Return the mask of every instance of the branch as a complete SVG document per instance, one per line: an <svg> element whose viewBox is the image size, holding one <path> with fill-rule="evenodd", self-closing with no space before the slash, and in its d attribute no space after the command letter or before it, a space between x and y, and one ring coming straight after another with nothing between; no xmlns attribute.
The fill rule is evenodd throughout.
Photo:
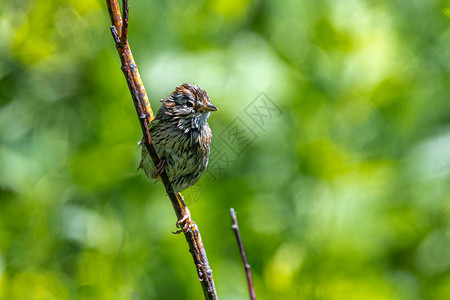
<svg viewBox="0 0 450 300"><path fill-rule="evenodd" d="M235 234L238 244L240 252L243 262L246 274L248 285L251 300L256 300L256 296L255 294L250 265L248 263L246 255L240 234L236 214L233 208L230 208L230 213L232 220L233 223L232 228Z"/></svg>
<svg viewBox="0 0 450 300"><path fill-rule="evenodd" d="M127 0L122 0L123 12L123 20L117 0L106 0L112 25L110 28L122 64L121 68L123 72L134 103L141 127L143 135L143 146L146 147L155 165L159 162L159 158L153 145L148 127L149 123L155 118L149 102L148 97L129 46L128 41L128 11L129 9ZM197 273L205 295L205 299L218 299L211 270L198 226L194 222L187 218L187 230L183 231L195 264L197 269ZM189 211L180 193L180 198L174 191L165 170L160 175L161 180L165 186L166 192L171 202L176 214L178 220L183 220Z"/></svg>

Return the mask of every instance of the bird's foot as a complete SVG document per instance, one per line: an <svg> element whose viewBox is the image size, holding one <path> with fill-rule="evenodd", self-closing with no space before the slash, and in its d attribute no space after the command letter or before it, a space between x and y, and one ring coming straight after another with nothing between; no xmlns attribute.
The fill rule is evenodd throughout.
<svg viewBox="0 0 450 300"><path fill-rule="evenodd" d="M160 158L156 166L156 170L152 173L151 177L152 179L156 179L163 171L165 166L165 158Z"/></svg>
<svg viewBox="0 0 450 300"><path fill-rule="evenodd" d="M178 220L176 225L178 229L179 228L181 227L181 229L174 232L172 233L176 234L180 234L181 232L185 232L189 230L195 224L192 220L190 212L187 206L183 205L185 206L182 206L182 218ZM177 196L180 199L178 200L180 203L184 203L183 196L179 192Z"/></svg>

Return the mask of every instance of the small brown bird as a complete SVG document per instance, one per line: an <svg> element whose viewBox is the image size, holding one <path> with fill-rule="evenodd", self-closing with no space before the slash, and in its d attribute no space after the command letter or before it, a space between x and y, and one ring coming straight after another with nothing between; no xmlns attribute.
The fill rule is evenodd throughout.
<svg viewBox="0 0 450 300"><path fill-rule="evenodd" d="M206 92L195 85L185 83L176 88L168 97L161 100L162 104L155 118L149 125L149 132L160 160L156 168L146 148L142 146L142 156L139 168L143 169L148 177L157 179L163 169L165 169L175 192L178 193L190 187L198 181L206 169L208 162L212 135L211 130L207 122L210 112L219 110L211 102Z"/></svg>

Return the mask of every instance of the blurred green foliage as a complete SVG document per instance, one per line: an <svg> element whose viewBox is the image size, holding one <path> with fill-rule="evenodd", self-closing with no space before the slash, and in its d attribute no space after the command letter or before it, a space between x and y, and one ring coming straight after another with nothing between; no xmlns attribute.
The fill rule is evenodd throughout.
<svg viewBox="0 0 450 300"><path fill-rule="evenodd" d="M450 299L450 5L449 1L341 1L224 1L143 1L131 0L130 43L155 111L159 106L159 101L184 81L195 83L207 90L214 104L221 109L210 118L216 157L199 183L185 193L203 236L219 294L222 299L248 299L244 273L230 224L229 207L236 208L259 299ZM160 183L152 183L138 171L140 130L109 30L109 20L104 1L77 1L11 0L0 4L0 299L202 299L202 293L184 237L170 234L175 228L175 215ZM280 110L259 127L248 111L262 91ZM234 153L227 134L233 123L247 129L244 135L247 148Z"/></svg>

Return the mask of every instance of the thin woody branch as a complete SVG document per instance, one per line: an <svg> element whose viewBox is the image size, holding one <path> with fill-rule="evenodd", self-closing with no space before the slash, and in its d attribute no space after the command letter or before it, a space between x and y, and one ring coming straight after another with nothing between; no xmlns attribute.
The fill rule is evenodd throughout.
<svg viewBox="0 0 450 300"><path fill-rule="evenodd" d="M256 300L256 295L254 289L253 281L251 272L251 268L249 264L248 263L246 255L241 237L237 219L236 214L233 207L230 209L230 213L232 220L232 228L235 234L244 266L246 274L248 285L251 300Z"/></svg>
<svg viewBox="0 0 450 300"><path fill-rule="evenodd" d="M122 0L123 12L123 19L117 0L106 0L107 5L112 24L111 31L121 61L123 73L127 82L138 117L143 135L143 145L148 151L155 166L159 163L159 158L153 145L149 131L148 126L154 117L146 92L128 43L128 21L129 9L127 0ZM191 221L187 230L183 231L196 267L198 276L204 292L205 299L218 299L210 266L208 261L199 230L195 222ZM161 180L165 186L166 192L171 202L176 214L178 220L182 220L185 215L189 212L187 207L182 198L177 196L173 189L166 172L163 170L160 175Z"/></svg>

